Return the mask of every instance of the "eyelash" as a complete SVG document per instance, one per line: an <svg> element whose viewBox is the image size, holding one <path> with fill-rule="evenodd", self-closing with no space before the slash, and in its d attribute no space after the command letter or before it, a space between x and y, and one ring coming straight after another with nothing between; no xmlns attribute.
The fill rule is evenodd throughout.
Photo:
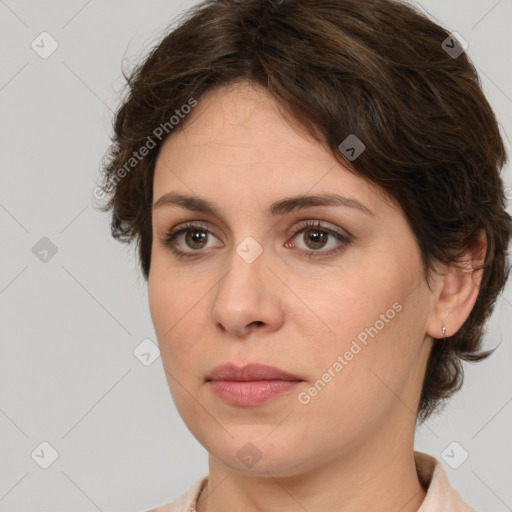
<svg viewBox="0 0 512 512"><path fill-rule="evenodd" d="M309 229L307 228L315 228L319 231L324 232L332 236L336 239L341 242L341 246L327 251L315 250L306 251L299 249L305 256L311 258L328 257L338 253L351 243L352 238L346 235L325 227L318 221L305 221L291 233L293 238ZM191 251L184 251L177 249L173 241L181 234L190 231L203 231L211 233L207 227L199 223L190 222L182 225L179 229L167 231L160 239L160 243L171 250L175 256L181 259L186 259L195 258L202 252L201 250ZM320 256L315 256L314 253L320 253Z"/></svg>

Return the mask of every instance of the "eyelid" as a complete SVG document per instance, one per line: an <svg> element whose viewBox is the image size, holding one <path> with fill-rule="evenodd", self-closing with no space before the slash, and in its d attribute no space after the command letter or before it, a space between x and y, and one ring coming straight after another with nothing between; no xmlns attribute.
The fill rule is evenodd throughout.
<svg viewBox="0 0 512 512"><path fill-rule="evenodd" d="M341 229L335 225L326 221L317 220L313 220L309 220L299 221L298 223L294 224L293 228L289 231L289 235L294 235L298 233L302 228L307 227L316 227L321 230L331 231L342 237L353 239L355 238L346 229Z"/></svg>
<svg viewBox="0 0 512 512"><path fill-rule="evenodd" d="M307 219L292 223L292 227L287 232L287 236L295 235L301 228L311 226L317 227L328 230L330 229L338 234L347 238L354 239L356 238L346 229L340 230L340 228L330 222L316 219ZM178 224L171 230L165 231L165 236L167 237L177 233L182 230L188 228L196 228L198 227L213 234L218 238L214 231L213 232L208 221L186 221Z"/></svg>
<svg viewBox="0 0 512 512"><path fill-rule="evenodd" d="M169 230L165 230L159 238L160 242L165 246L172 245L171 238L173 242L178 237L185 232L198 228L205 231L219 239L217 236L207 224L201 221L186 221L188 222L181 223L177 225L173 228ZM192 252L190 251L182 251L185 252Z"/></svg>
<svg viewBox="0 0 512 512"><path fill-rule="evenodd" d="M197 221L194 220L190 221L186 221L176 224L173 228L168 230L166 229L164 230L165 236L170 236L179 232L186 229L200 228L214 235L218 238L218 236L214 233L217 228L213 227L208 221ZM223 234L222 230L219 231Z"/></svg>
<svg viewBox="0 0 512 512"><path fill-rule="evenodd" d="M341 253L353 242L354 238L348 233L344 233L338 228L331 228L324 224L324 221L314 220L316 221L306 220L293 228L292 235L292 239L310 230L316 230L325 232L332 238L336 239L337 242L335 247L325 250L301 249L297 247L294 242L286 242L285 247L289 247L293 246L300 254L311 259L327 259L338 256Z"/></svg>
<svg viewBox="0 0 512 512"><path fill-rule="evenodd" d="M188 221L186 222L180 223L178 224L173 228L167 232L168 236L176 233L184 229L189 228L200 228L205 230L211 232L211 231L210 227L206 225L207 224L201 221Z"/></svg>
<svg viewBox="0 0 512 512"><path fill-rule="evenodd" d="M337 226L329 227L330 222L309 219L301 221L293 225L287 236L294 238L301 233L306 232L308 228L316 228L327 233L338 241L337 246L328 250L323 250L303 249L297 248L293 242L291 246L300 254L307 257L320 259L335 256L344 250L355 238L346 230L341 230ZM164 232L159 238L160 243L165 247L168 247L178 258L185 259L191 258L195 259L199 257L203 254L211 252L212 248L197 250L198 251L178 249L175 245L175 239L183 233L195 229L203 230L218 238L206 223L199 221L189 221L179 224L170 230ZM286 241L285 247L290 247L290 242Z"/></svg>

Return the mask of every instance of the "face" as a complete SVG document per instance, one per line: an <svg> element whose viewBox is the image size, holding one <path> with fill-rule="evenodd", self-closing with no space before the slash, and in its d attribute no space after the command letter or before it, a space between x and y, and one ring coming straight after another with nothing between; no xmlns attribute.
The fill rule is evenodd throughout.
<svg viewBox="0 0 512 512"><path fill-rule="evenodd" d="M150 309L170 391L179 412L190 431L218 462L234 470L255 475L291 475L355 453L374 442L403 442L397 433L413 432L416 408L431 341L424 333L432 301L422 275L420 252L402 211L384 198L375 187L350 172L325 148L285 120L277 102L257 86L241 85L212 89L202 96L182 129L172 134L163 144L155 167L152 252L148 288ZM206 380L213 368L228 361L239 367L252 363L271 365L295 376L295 383L213 384ZM351 200L336 204L286 208L286 203L270 213L270 205L295 196L321 196L332 194ZM214 211L196 210L163 198L170 193L196 197L208 201ZM256 458L258 463L249 463L244 453ZM270 388L277 392L270 398L265 394ZM224 389L223 398L215 390Z"/></svg>

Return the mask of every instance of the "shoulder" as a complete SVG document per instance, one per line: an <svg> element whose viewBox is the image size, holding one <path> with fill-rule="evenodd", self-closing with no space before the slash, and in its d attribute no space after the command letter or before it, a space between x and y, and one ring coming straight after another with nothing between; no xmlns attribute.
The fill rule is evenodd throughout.
<svg viewBox="0 0 512 512"><path fill-rule="evenodd" d="M421 483L427 491L424 501L417 512L475 512L477 511L464 501L459 494L450 484L445 471L440 462L432 456L425 453L415 451L414 455L418 477Z"/></svg>
<svg viewBox="0 0 512 512"><path fill-rule="evenodd" d="M182 494L170 503L162 505L145 512L191 512L195 510L194 505L203 487L207 482L209 476L205 476L198 480Z"/></svg>

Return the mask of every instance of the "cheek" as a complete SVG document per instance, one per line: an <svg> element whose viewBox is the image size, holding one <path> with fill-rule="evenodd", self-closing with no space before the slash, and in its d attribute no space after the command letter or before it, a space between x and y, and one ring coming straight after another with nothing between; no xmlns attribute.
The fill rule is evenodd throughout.
<svg viewBox="0 0 512 512"><path fill-rule="evenodd" d="M163 273L158 271L158 264L152 268L148 282L148 298L151 317L155 332L157 337L162 359L166 368L170 371L174 372L180 366L176 363L183 351L175 351L173 346L180 343L177 334L184 320L186 321L185 309L186 307L185 300L180 300L184 294L176 283ZM173 357L169 357L173 351Z"/></svg>
<svg viewBox="0 0 512 512"><path fill-rule="evenodd" d="M311 311L306 315L301 315L303 327L317 325L323 334L320 338L320 342L324 348L332 347L341 350L360 334L364 338L365 329L369 328L378 322L379 331L389 330L389 326L399 315L396 310L400 309L399 300L403 294L401 289L406 286L402 278L397 280L396 269L391 268L385 269L374 266L363 272L356 266L349 266L327 276L318 278L304 287L294 289L297 294ZM385 317L382 325L381 315Z"/></svg>
<svg viewBox="0 0 512 512"><path fill-rule="evenodd" d="M303 340L305 353L309 353L313 376L324 382L330 382L324 387L328 387L349 406L361 406L365 401L376 402L374 398L391 393L382 382L389 384L392 389L398 388L414 366L419 344L415 340L415 333L410 324L420 320L415 313L415 309L407 296L410 291L407 278L399 275L399 268L381 267L372 272L360 273L355 272L338 280L319 282L308 290L302 290L303 296L309 297L308 305L318 316L313 322L311 316L301 315L302 331L307 334ZM311 343L311 339L316 339L314 348ZM313 331L312 324L319 326Z"/></svg>
<svg viewBox="0 0 512 512"><path fill-rule="evenodd" d="M190 401L190 396L184 389L194 390L196 386L195 378L199 379L200 368L197 363L201 361L201 354L194 340L200 339L197 329L197 317L200 308L193 307L198 301L189 294L184 293L181 285L176 283L175 275L171 278L162 273L154 272L148 280L148 297L151 316L159 347L161 359L170 393L175 404L181 415L186 417L193 408L194 401ZM152 270L158 270L156 265Z"/></svg>
<svg viewBox="0 0 512 512"><path fill-rule="evenodd" d="M203 300L209 289L208 283L199 284L190 279L190 273L183 275L176 271L160 270L159 264L152 268L148 281L148 297L150 312L164 366L171 372L182 375L186 374L192 377L195 372L193 370L201 359L201 348L198 343L204 336L204 326L207 319Z"/></svg>
<svg viewBox="0 0 512 512"><path fill-rule="evenodd" d="M190 275L185 275L172 268L170 259L162 248L153 246L150 272L148 280L148 301L152 320L160 342L165 342L179 324L181 319L186 320L187 312L192 312L194 304L198 300L194 298L199 292L199 287L190 282Z"/></svg>
<svg viewBox="0 0 512 512"><path fill-rule="evenodd" d="M338 324L333 324L337 334L336 339L325 345L319 350L309 350L308 355L311 379L299 400L303 414L315 424L327 421L335 425L348 436L359 434L379 422L381 418L395 407L397 399L395 393L401 395L410 370L414 365L413 360L401 349L399 336L402 310L379 331L373 323L350 319L344 322L344 317L339 317Z"/></svg>

